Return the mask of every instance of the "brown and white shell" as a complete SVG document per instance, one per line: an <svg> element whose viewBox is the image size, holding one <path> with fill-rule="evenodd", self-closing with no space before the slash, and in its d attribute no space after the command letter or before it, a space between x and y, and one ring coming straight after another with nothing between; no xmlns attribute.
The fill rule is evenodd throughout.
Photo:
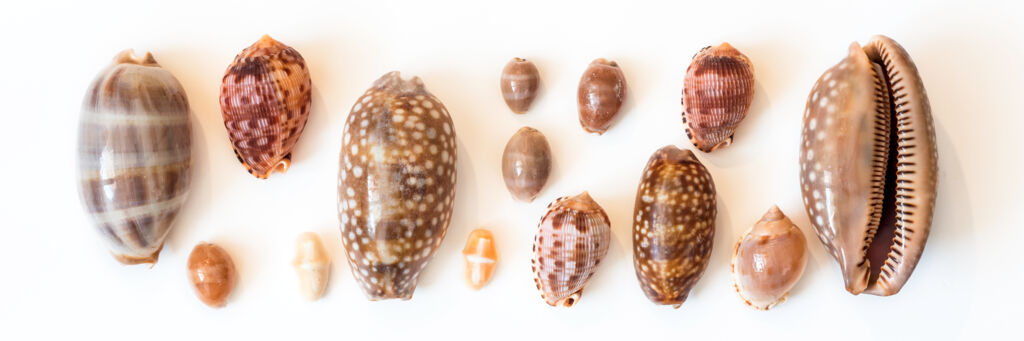
<svg viewBox="0 0 1024 341"><path fill-rule="evenodd" d="M767 310L785 301L791 288L798 282L804 271L808 256L806 240L802 232L777 206L773 206L736 244L732 258L731 268L735 289L746 304L760 310Z"/></svg>
<svg viewBox="0 0 1024 341"><path fill-rule="evenodd" d="M682 150L669 144L655 152L645 167L639 186L635 203L633 231L633 251L635 272L643 291L653 303L679 308L706 269L711 255L715 231L716 207L716 190L711 175L690 150Z"/></svg>
<svg viewBox="0 0 1024 341"><path fill-rule="evenodd" d="M623 104L626 99L627 87L625 78L618 63L600 58L593 61L584 72L579 83L577 97L580 124L586 132L602 134L609 128L614 118L618 115Z"/></svg>
<svg viewBox="0 0 1024 341"><path fill-rule="evenodd" d="M533 101L537 96L540 79L539 72L535 65L530 61L516 57L511 60L504 68L501 74L500 87L504 101L510 109L517 114L523 114L529 109Z"/></svg>
<svg viewBox="0 0 1024 341"><path fill-rule="evenodd" d="M545 136L539 131L531 127L522 127L514 134L507 143L502 155L502 172L505 185L515 199L525 202L532 202L545 185L550 174L552 161L550 147Z"/></svg>
<svg viewBox="0 0 1024 341"><path fill-rule="evenodd" d="M800 158L800 179L804 204L811 222L820 240L839 263L848 291L854 294L865 293L884 296L898 293L909 278L920 258L930 231L937 186L937 149L929 101L917 68L904 49L889 37L876 36L863 48L855 42L850 45L848 56L821 76L810 93L804 115Z"/></svg>
<svg viewBox="0 0 1024 341"><path fill-rule="evenodd" d="M344 129L338 183L338 208L342 240L352 273L369 299L410 299L415 289L419 276L443 240L451 218L456 180L456 143L452 120L443 104L426 89L418 77L403 81L398 72L390 72L379 79L354 103Z"/></svg>
<svg viewBox="0 0 1024 341"><path fill-rule="evenodd" d="M575 196L558 198L550 204L542 218L533 245L531 265L537 287L546 303L553 306L571 307L579 301L584 287L589 279L593 276L602 260L607 254L611 236L610 222L606 213L587 193L587 191Z"/></svg>
<svg viewBox="0 0 1024 341"><path fill-rule="evenodd" d="M708 46L696 54L688 68L685 76L682 103L684 108L682 116L687 136L695 147L705 152L710 152L731 144L736 129L747 114L753 100L755 82L752 64L748 58L729 44L723 43L717 47Z"/></svg>
<svg viewBox="0 0 1024 341"><path fill-rule="evenodd" d="M492 276L498 260L495 241L492 233L485 229L475 229L471 233L462 252L465 263L465 272L467 283L475 290L479 290L489 282Z"/></svg>
<svg viewBox="0 0 1024 341"><path fill-rule="evenodd" d="M303 57L294 49L265 35L261 39L238 54L223 77L220 93L221 110L227 132L237 158L250 173L260 179L266 179L274 170L283 173L290 167L292 150L304 129L310 109L311 99L311 84L310 75Z"/></svg>

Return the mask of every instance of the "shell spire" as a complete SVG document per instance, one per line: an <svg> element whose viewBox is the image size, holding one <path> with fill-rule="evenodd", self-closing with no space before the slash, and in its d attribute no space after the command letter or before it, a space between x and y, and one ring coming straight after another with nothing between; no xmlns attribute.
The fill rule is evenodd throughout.
<svg viewBox="0 0 1024 341"><path fill-rule="evenodd" d="M777 206L773 207L739 239L734 249L731 266L735 290L746 304L759 310L767 310L785 301L791 288L799 281L805 268L808 256L805 237L802 232Z"/></svg>

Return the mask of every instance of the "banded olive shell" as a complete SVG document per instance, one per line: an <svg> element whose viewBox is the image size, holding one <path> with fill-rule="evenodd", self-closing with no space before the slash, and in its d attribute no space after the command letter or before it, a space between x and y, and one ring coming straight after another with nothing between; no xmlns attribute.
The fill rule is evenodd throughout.
<svg viewBox="0 0 1024 341"><path fill-rule="evenodd" d="M708 266L713 244L717 209L715 185L710 174L690 150L681 150L671 144L656 151L651 157L644 170L639 186L635 203L633 230L633 250L634 268L642 290L653 303L679 308Z"/></svg>
<svg viewBox="0 0 1024 341"><path fill-rule="evenodd" d="M517 114L524 114L530 107L537 94L540 79L538 70L534 64L530 61L518 57L512 59L504 68L501 74L500 87L505 102L510 109Z"/></svg>
<svg viewBox="0 0 1024 341"><path fill-rule="evenodd" d="M443 104L426 89L418 76L404 81L396 71L381 76L354 104L345 125L341 151L338 184L338 209L342 240L352 273L370 300L399 298L406 300L412 297L421 271L425 268L444 238L451 218L456 180L456 143L452 120Z"/></svg>
<svg viewBox="0 0 1024 341"><path fill-rule="evenodd" d="M683 122L686 126L686 134L695 147L705 152L710 152L731 144L736 129L747 114L753 100L755 82L752 64L748 58L729 44L723 43L717 47L708 46L696 54L687 69L683 92Z"/></svg>
<svg viewBox="0 0 1024 341"><path fill-rule="evenodd" d="M531 203L545 185L550 174L552 160L550 148L546 138L541 132L531 127L523 127L514 134L508 142L502 155L502 171L505 184L512 196L518 200Z"/></svg>
<svg viewBox="0 0 1024 341"><path fill-rule="evenodd" d="M850 45L847 57L824 73L815 84L808 98L804 115L800 156L800 180L805 208L818 237L840 265L847 290L854 294L865 293L884 296L898 293L909 278L921 256L930 231L937 186L937 148L929 100L917 68L904 48L888 37L876 36L863 48L855 42Z"/></svg>
<svg viewBox="0 0 1024 341"><path fill-rule="evenodd" d="M790 290L801 277L805 268L808 256L805 237L802 232L777 206L773 206L767 213L742 236L735 246L732 258L731 267L735 290L747 305L760 310L767 310L785 301Z"/></svg>
<svg viewBox="0 0 1024 341"><path fill-rule="evenodd" d="M623 103L626 98L627 87L625 78L617 62L600 58L593 61L585 71L579 83L577 97L580 124L586 132L602 134L609 128L613 120L619 113Z"/></svg>
<svg viewBox="0 0 1024 341"><path fill-rule="evenodd" d="M175 77L161 67L149 52L142 59L127 50L117 55L112 64L98 75L90 87L84 100L79 123L77 160L79 193L90 219L105 241L113 256L123 264L156 263L164 242L186 198L191 181L192 143L190 108L184 89Z"/></svg>
<svg viewBox="0 0 1024 341"><path fill-rule="evenodd" d="M606 213L587 193L587 191L575 196L558 198L548 206L547 211L542 217L533 245L531 265L537 287L546 303L552 306L572 307L579 301L583 288L596 271L601 261L607 254L611 235L610 222Z"/></svg>

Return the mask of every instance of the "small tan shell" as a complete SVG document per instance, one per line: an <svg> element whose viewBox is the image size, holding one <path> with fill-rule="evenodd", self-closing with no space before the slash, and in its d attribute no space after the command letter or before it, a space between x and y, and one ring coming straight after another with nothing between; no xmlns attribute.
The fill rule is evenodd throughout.
<svg viewBox="0 0 1024 341"><path fill-rule="evenodd" d="M485 229L477 229L472 231L468 238L462 253L464 257L466 268L466 279L468 284L475 290L479 290L490 281L498 260L494 238L491 232Z"/></svg>
<svg viewBox="0 0 1024 341"><path fill-rule="evenodd" d="M217 308L225 306L228 298L235 288L237 281L237 273L233 262L229 254L222 247L206 242L201 242L193 248L188 259L188 275L199 299L205 304L211 307Z"/></svg>
<svg viewBox="0 0 1024 341"><path fill-rule="evenodd" d="M586 70L581 78L578 89L578 107L580 124L586 132L602 134L607 130L619 112L626 98L627 88L626 81L622 71L616 62L600 58L593 61Z"/></svg>
<svg viewBox="0 0 1024 341"><path fill-rule="evenodd" d="M538 70L534 64L527 60L518 57L512 59L504 68L501 75L500 86L504 100L508 106L514 113L521 114L525 113L530 107L537 94L540 79Z"/></svg>
<svg viewBox="0 0 1024 341"><path fill-rule="evenodd" d="M785 301L789 291L800 280L806 265L808 256L805 237L800 229L774 205L736 244L732 259L732 273L735 289L745 303L759 310L767 310Z"/></svg>
<svg viewBox="0 0 1024 341"><path fill-rule="evenodd" d="M512 136L508 142L502 155L502 169L503 177L506 187L515 199L526 202L532 202L545 185L550 173L552 160L550 147L544 135L539 131L531 127L523 127Z"/></svg>
<svg viewBox="0 0 1024 341"><path fill-rule="evenodd" d="M579 301L583 289L589 279L593 276L602 260L607 254L611 236L610 223L606 212L584 191L577 196L560 198L548 205L548 209L542 218L534 241L532 267L537 287L546 303L553 306L571 307Z"/></svg>
<svg viewBox="0 0 1024 341"><path fill-rule="evenodd" d="M683 122L686 126L686 134L695 147L705 152L710 152L731 144L735 130L747 114L753 100L755 82L752 64L747 57L727 43L714 47L708 46L700 51L693 59L687 70L683 93Z"/></svg>
<svg viewBox="0 0 1024 341"><path fill-rule="evenodd" d="M327 287L330 277L331 260L318 234L311 232L305 232L298 237L296 244L296 253L292 263L297 275L299 284L300 291L303 297L311 301L315 301L321 297Z"/></svg>

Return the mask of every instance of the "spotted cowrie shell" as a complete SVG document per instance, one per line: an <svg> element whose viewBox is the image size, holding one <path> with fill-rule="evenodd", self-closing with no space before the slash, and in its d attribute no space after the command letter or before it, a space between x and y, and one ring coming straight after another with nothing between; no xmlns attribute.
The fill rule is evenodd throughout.
<svg viewBox="0 0 1024 341"><path fill-rule="evenodd" d="M611 237L610 222L606 213L590 196L586 191L576 196L560 198L548 205L547 212L543 215L534 240L531 264L536 285L546 303L552 306L572 307L579 301L584 287L597 270L598 266L607 254Z"/></svg>

